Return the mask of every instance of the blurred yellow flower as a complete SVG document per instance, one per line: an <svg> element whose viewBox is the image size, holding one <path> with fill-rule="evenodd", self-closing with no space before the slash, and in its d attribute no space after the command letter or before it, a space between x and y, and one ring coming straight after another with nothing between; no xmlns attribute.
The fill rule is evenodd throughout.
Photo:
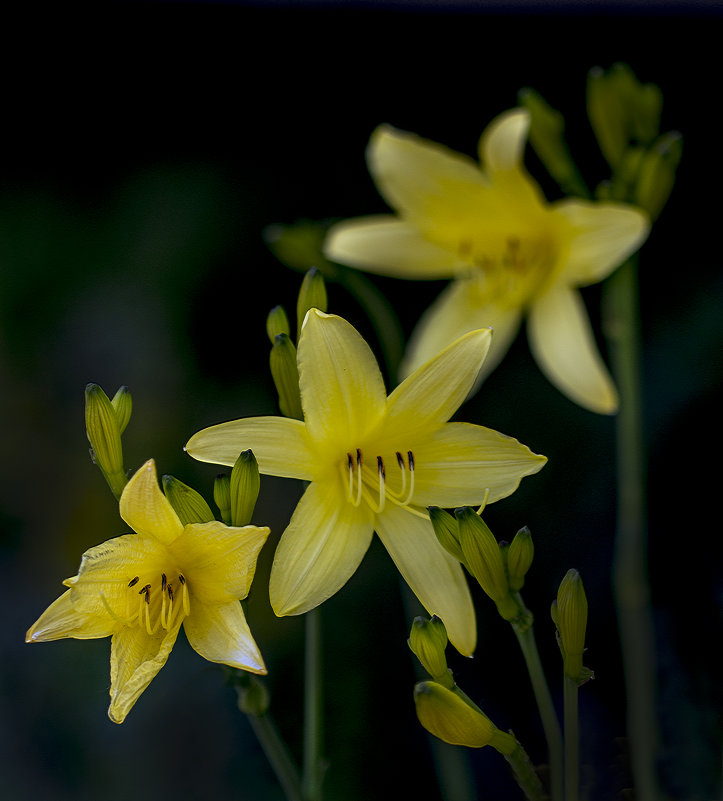
<svg viewBox="0 0 723 801"><path fill-rule="evenodd" d="M256 673L266 673L263 659L249 629L239 600L247 596L254 574L258 554L270 531L265 527L229 527L217 521L183 526L158 485L154 460L150 460L129 480L120 499L120 515L136 533L119 536L85 552L77 575L63 582L69 589L49 606L27 633L26 642L40 642L65 638L90 639L111 636L111 677L109 718L121 724L138 698L166 662L182 624L191 646L204 658Z"/></svg>
<svg viewBox="0 0 723 801"><path fill-rule="evenodd" d="M513 493L523 476L537 472L546 460L515 440L481 426L447 422L472 389L492 338L489 329L469 332L419 368L387 396L378 364L362 336L344 319L311 308L305 318L297 354L304 421L283 417L256 417L215 425L194 435L185 447L191 456L202 461L230 465L241 450L253 449L261 473L310 481L277 548L270 578L270 599L277 615L299 614L317 606L338 591L355 572L369 546L375 529L403 576L427 610L444 620L451 642L465 655L474 651L476 636L474 610L460 564L439 545L425 507L432 504L448 507L481 502L488 490L491 502Z"/></svg>
<svg viewBox="0 0 723 801"><path fill-rule="evenodd" d="M650 227L644 213L622 204L566 199L549 204L521 163L529 127L529 112L515 108L497 117L483 133L479 145L481 167L468 157L384 124L373 133L367 152L368 166L381 194L397 214L357 218L332 226L325 243L325 255L334 261L381 274L410 279L454 279L421 318L409 344L401 372L406 375L458 337L470 330L491 326L495 332L492 348L479 380L487 376L505 354L526 313L528 336L534 357L551 382L576 403L601 414L617 411L617 393L598 352L583 301L576 288L601 281L642 244Z"/></svg>

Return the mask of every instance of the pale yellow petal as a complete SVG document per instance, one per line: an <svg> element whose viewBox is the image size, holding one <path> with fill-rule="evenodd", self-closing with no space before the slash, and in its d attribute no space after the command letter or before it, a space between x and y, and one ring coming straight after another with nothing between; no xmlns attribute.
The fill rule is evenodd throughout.
<svg viewBox="0 0 723 801"><path fill-rule="evenodd" d="M631 206L609 203L594 203L571 199L558 202L553 207L555 214L567 223L567 227L562 229L567 246L559 279L570 285L581 286L601 281L642 245L648 234L650 226L647 216L641 211Z"/></svg>
<svg viewBox="0 0 723 801"><path fill-rule="evenodd" d="M151 458L133 476L124 489L120 499L120 515L131 528L139 534L153 537L166 545L182 533L183 527L176 513L158 485L155 463Z"/></svg>
<svg viewBox="0 0 723 801"><path fill-rule="evenodd" d="M318 448L327 443L336 450L343 452L365 432L376 423L385 410L386 392L379 367L369 347L360 334L346 321L339 316L325 314L316 309L311 309L306 316L299 341L298 352L301 398L309 438Z"/></svg>
<svg viewBox="0 0 723 801"><path fill-rule="evenodd" d="M193 605L191 615L184 620L184 630L191 646L203 657L209 661L224 664L258 674L263 674L267 672L261 653L251 634L240 603L236 601L220 606L209 606L198 603Z"/></svg>
<svg viewBox="0 0 723 801"><path fill-rule="evenodd" d="M492 502L508 496L515 491L523 477L536 473L545 465L546 457L536 454L515 439L488 428L467 423L456 422L447 424L414 445L415 469L415 489L412 504L423 507L430 506L450 507L481 504L487 494L487 501Z"/></svg>
<svg viewBox="0 0 723 801"><path fill-rule="evenodd" d="M436 220L437 225L453 221L460 215L467 216L470 208L478 205L486 187L486 182L478 167L472 159L440 145L386 125L382 125L373 132L367 151L367 163L378 189L388 203L410 221Z"/></svg>
<svg viewBox="0 0 723 801"><path fill-rule="evenodd" d="M489 352L480 371L479 382L496 366L507 351L519 328L521 313L519 308L505 308L491 302L479 293L478 282L474 279L461 279L451 283L422 316L411 336L400 371L400 375L404 378L461 336L472 330L491 327L494 331Z"/></svg>
<svg viewBox="0 0 723 801"><path fill-rule="evenodd" d="M111 684L110 691L111 701L108 711L109 718L116 723L122 723L141 694L164 665L176 640L180 626L180 617L177 623L171 630L166 631L162 628L154 635L148 635L146 629L140 626L130 627L124 626L113 635L111 643Z"/></svg>
<svg viewBox="0 0 723 801"><path fill-rule="evenodd" d="M396 388L388 398L385 428L392 433L401 430L412 430L446 422L463 402L474 385L489 349L492 336L491 329L487 328L466 333L417 369Z"/></svg>
<svg viewBox="0 0 723 801"><path fill-rule="evenodd" d="M109 614L96 615L80 612L71 603L71 590L67 590L47 608L26 634L26 642L41 642L55 640L63 638L92 639L110 636L118 625Z"/></svg>
<svg viewBox="0 0 723 801"><path fill-rule="evenodd" d="M416 279L438 279L452 277L461 265L454 251L439 246L424 238L418 227L390 215L362 217L338 223L330 229L324 244L325 255L331 260L370 272L399 278Z"/></svg>
<svg viewBox="0 0 723 801"><path fill-rule="evenodd" d="M270 600L275 613L280 616L301 613L317 606L338 591L356 570L368 548L373 534L373 514L365 502L356 508L341 494L341 486L315 482L308 487L296 508L289 525L283 534L276 551L270 578Z"/></svg>
<svg viewBox="0 0 723 801"><path fill-rule="evenodd" d="M71 599L76 609L83 613L101 615L108 614L109 608L119 619L129 616L129 582L139 575L159 576L167 566L167 549L156 539L146 535L128 534L107 541L86 551L83 556L77 577L67 582L71 589Z"/></svg>
<svg viewBox="0 0 723 801"><path fill-rule="evenodd" d="M243 527L229 527L218 521L187 525L183 533L169 548L170 553L174 556L188 581L192 597L204 604L226 604L246 597L252 582L259 552L266 540L270 531L268 527L247 526Z"/></svg>
<svg viewBox="0 0 723 801"><path fill-rule="evenodd" d="M529 132L530 120L529 112L520 108L515 108L501 114L489 124L480 138L479 147L480 160L486 172L491 173L518 169L522 163L524 150Z"/></svg>
<svg viewBox="0 0 723 801"><path fill-rule="evenodd" d="M377 517L376 528L379 536L403 577L428 612L441 618L445 625L450 642L464 655L471 655L476 645L476 628L475 615L468 587L460 564L439 544L430 521L416 516L407 510L392 504L387 504L382 514Z"/></svg>
<svg viewBox="0 0 723 801"><path fill-rule="evenodd" d="M200 461L230 466L234 465L241 452L252 449L261 473L283 477L310 480L313 474L311 453L304 423L294 419L272 416L247 418L211 426L193 435L184 448L194 458Z"/></svg>
<svg viewBox="0 0 723 801"><path fill-rule="evenodd" d="M558 285L536 301L530 310L527 329L531 350L540 368L555 386L576 403L592 411L604 414L615 413L618 403L617 392L599 353L591 328L589 318L582 299L577 290Z"/></svg>

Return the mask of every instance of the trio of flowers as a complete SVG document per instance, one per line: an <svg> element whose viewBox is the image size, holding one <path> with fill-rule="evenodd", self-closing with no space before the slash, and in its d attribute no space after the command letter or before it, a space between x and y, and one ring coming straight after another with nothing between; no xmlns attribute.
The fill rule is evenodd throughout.
<svg viewBox="0 0 723 801"><path fill-rule="evenodd" d="M427 509L480 505L511 495L523 477L537 472L547 461L516 440L480 425L447 421L503 357L525 314L532 353L548 378L573 401L602 414L616 411L616 391L598 353L578 287L603 279L643 242L649 228L645 214L627 205L567 199L549 205L521 164L529 126L528 112L515 108L494 120L479 140L482 169L470 159L384 125L373 133L367 154L369 167L381 193L398 214L345 221L330 229L325 248L328 258L354 267L404 278L452 279L447 289L421 318L407 349L399 385L388 395L374 354L358 332L346 320L312 307L306 313L295 354L301 414L247 418L210 427L192 436L185 450L200 461L233 466L243 451L253 451L260 473L302 480L307 485L275 552L268 589L276 615L301 614L319 605L339 590L358 567L376 531L404 578L426 609L444 622L449 641L463 654L472 654L477 640L474 610L461 564L439 543ZM164 664L182 625L191 644L204 658L256 673L266 670L239 603L248 594L259 553L270 531L238 516L223 524L207 508L190 512L161 491L152 459L129 479L115 470L121 517L133 531L85 552L77 575L65 581L67 589L27 632L28 642L111 636L111 720L120 723ZM104 414L120 438L122 404L105 399Z"/></svg>

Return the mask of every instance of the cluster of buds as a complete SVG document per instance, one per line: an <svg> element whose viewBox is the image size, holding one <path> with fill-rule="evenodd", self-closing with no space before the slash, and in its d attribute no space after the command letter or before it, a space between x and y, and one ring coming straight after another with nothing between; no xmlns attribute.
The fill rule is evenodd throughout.
<svg viewBox="0 0 723 801"><path fill-rule="evenodd" d="M301 420L303 416L299 388L299 376L296 355L296 346L290 335L290 327L288 317L283 307L277 306L272 309L267 318L267 333L272 345L270 356L270 370L278 394L280 411L284 416ZM304 277L297 301L297 342L304 319L309 309L316 308L325 312L327 308L327 296L323 275L315 268L311 268Z"/></svg>
<svg viewBox="0 0 723 801"><path fill-rule="evenodd" d="M444 548L461 563L478 582L485 593L495 602L498 612L505 620L514 621L529 615L519 596L519 591L524 584L524 578L532 563L534 548L529 530L524 528L517 532L511 543L499 542L477 512L471 507L456 508L453 515L437 507L429 507L428 512L437 537Z"/></svg>
<svg viewBox="0 0 723 801"><path fill-rule="evenodd" d="M219 510L222 521L227 525L236 526L245 526L250 523L260 490L260 476L257 461L251 449L241 452L232 468L231 474L220 474L215 478L213 493L215 502Z"/></svg>

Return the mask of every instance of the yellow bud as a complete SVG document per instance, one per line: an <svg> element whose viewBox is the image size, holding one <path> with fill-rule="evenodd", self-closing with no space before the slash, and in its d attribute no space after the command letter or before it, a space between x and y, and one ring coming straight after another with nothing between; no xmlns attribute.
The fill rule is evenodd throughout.
<svg viewBox="0 0 723 801"><path fill-rule="evenodd" d="M585 647L585 638L588 609L587 601L581 578L577 570L572 569L567 572L558 589L556 608L553 617L558 630L563 657L565 674L574 680L579 681L585 676L586 669L582 666L582 658Z"/></svg>
<svg viewBox="0 0 723 801"><path fill-rule="evenodd" d="M313 267L305 274L298 297L297 304L297 342L306 313L312 308L316 308L323 312L327 312L327 296L325 284L322 273L317 268Z"/></svg>
<svg viewBox="0 0 723 801"><path fill-rule="evenodd" d="M227 525L231 525L231 504L230 479L228 475L224 474L220 474L215 478L213 491L214 501L219 509L222 520Z"/></svg>
<svg viewBox="0 0 723 801"><path fill-rule="evenodd" d="M250 523L258 496L260 487L260 479L257 461L251 450L246 450L240 454L232 469L230 480L230 512L231 526L245 526Z"/></svg>
<svg viewBox="0 0 723 801"><path fill-rule="evenodd" d="M290 335L290 328L288 318L283 307L277 304L269 313L267 317L266 328L267 334L273 346L276 337L280 334Z"/></svg>
<svg viewBox="0 0 723 801"><path fill-rule="evenodd" d="M524 579L532 563L534 554L534 547L530 531L527 527L523 527L517 533L507 549L506 555L509 586L515 592L519 591L524 585Z"/></svg>
<svg viewBox="0 0 723 801"><path fill-rule="evenodd" d="M459 541L459 527L456 518L444 510L438 507L428 507L428 511L434 530L436 536L440 543L455 559L464 564L464 556Z"/></svg>
<svg viewBox="0 0 723 801"><path fill-rule="evenodd" d="M178 479L171 475L163 475L162 480L164 492L174 510L183 524L212 522L215 518L212 510L202 496L195 490Z"/></svg>
<svg viewBox="0 0 723 801"><path fill-rule="evenodd" d="M124 471L120 429L118 416L111 402L100 386L90 382L85 389L85 419L87 436L91 446L91 456L101 470L114 495L119 498L127 482L127 478Z"/></svg>
<svg viewBox="0 0 723 801"><path fill-rule="evenodd" d="M270 354L270 369L278 393L280 411L284 416L301 420L303 419L303 414L299 389L299 377L296 356L296 348L287 334L278 334L276 338Z"/></svg>
<svg viewBox="0 0 723 801"><path fill-rule="evenodd" d="M436 680L451 688L454 684L447 666L445 651L448 641L446 629L442 621L434 615L430 621L420 616L414 619L408 642L410 648L427 672Z"/></svg>

